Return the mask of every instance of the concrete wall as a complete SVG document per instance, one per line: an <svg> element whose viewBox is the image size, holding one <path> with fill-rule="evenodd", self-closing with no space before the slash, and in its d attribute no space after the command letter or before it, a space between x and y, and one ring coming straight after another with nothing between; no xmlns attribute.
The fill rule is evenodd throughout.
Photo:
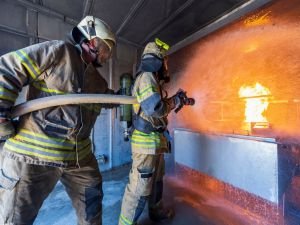
<svg viewBox="0 0 300 225"><path fill-rule="evenodd" d="M35 43L57 39L63 40L70 31L76 22L71 19L60 14L54 14L51 12L40 11L39 13L30 6L30 3L23 4L13 1L0 0L0 55L4 54ZM109 160L104 163L100 163L101 170L106 170L130 162L131 155L129 142L123 141L123 129L119 122L119 109L111 109L109 110L102 110L101 114L98 118L92 136L94 144L94 150L97 158L103 155ZM137 53L136 48L123 43L118 43L117 47L114 53L113 58L108 64L99 70L104 78L105 77L110 87L115 90L119 90L119 77L124 73L132 73L135 67ZM82 11L80 7L77 10L77 16L71 15L78 21L82 16ZM24 93L21 93L18 103L24 101ZM80 5L80 0L76 3ZM31 1L36 3L36 0Z"/></svg>

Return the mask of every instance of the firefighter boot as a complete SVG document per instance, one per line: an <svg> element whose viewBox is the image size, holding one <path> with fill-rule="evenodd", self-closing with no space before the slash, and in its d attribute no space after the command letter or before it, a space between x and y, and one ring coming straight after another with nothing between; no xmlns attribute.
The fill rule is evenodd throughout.
<svg viewBox="0 0 300 225"><path fill-rule="evenodd" d="M173 209L171 208L165 208L162 206L162 202L160 201L156 206L149 209L149 218L153 221L158 222L160 221L172 219L175 215L175 213Z"/></svg>

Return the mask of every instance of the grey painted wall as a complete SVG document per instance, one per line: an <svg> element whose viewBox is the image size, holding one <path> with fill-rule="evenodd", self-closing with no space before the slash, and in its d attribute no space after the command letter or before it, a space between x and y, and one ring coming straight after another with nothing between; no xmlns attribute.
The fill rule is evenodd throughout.
<svg viewBox="0 0 300 225"><path fill-rule="evenodd" d="M175 157L176 162L232 185L274 203L279 203L279 196L278 192L280 183L278 173L279 169L278 160L278 146L273 138L264 138L235 135L230 136L220 135L212 135L177 129L174 131Z"/></svg>
<svg viewBox="0 0 300 225"><path fill-rule="evenodd" d="M32 44L49 40L60 39L64 39L73 26L69 20L65 21L61 18L34 11L20 5L15 1L0 0L0 55ZM102 110L101 114L97 119L92 136L94 144L94 150L96 157L103 155L109 160L105 163L100 163L101 170L107 170L124 164L130 162L131 154L130 147L130 143L123 140L123 129L119 122L119 109L110 109L108 110ZM110 88L117 90L119 89L119 77L124 73L133 73L135 66L137 54L136 48L123 43L118 43L117 47L114 53L113 59L99 71L109 84ZM24 101L24 92L22 92L17 102L19 103ZM77 18L81 18L80 14Z"/></svg>

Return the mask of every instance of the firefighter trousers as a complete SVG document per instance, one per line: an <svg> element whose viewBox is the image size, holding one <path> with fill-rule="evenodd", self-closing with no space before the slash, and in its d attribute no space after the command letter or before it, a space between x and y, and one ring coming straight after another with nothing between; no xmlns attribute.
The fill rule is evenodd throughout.
<svg viewBox="0 0 300 225"><path fill-rule="evenodd" d="M145 207L147 200L148 202L149 212L152 210L158 210L158 207L162 207L163 179L165 167L164 154L158 154L154 155L134 153L133 151L132 156L132 167L129 176L129 182L126 186L121 208L121 213L119 219L119 225L131 225L136 223L142 212Z"/></svg>
<svg viewBox="0 0 300 225"><path fill-rule="evenodd" d="M45 166L28 164L5 157L0 152L0 225L32 225L43 202L54 188L57 182L60 180L72 202L73 207L75 208L78 220L78 224L83 225L102 225L102 200L103 196L102 189L102 178L95 157L92 155L90 160L79 168L65 168Z"/></svg>

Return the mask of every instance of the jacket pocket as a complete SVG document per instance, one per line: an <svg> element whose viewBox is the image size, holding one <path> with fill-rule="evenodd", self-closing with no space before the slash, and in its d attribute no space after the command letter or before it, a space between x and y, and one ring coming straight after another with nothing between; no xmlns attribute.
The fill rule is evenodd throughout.
<svg viewBox="0 0 300 225"><path fill-rule="evenodd" d="M80 124L78 120L79 116L79 111L77 106L60 106L56 107L51 108L38 111L34 114L35 117L38 122L42 127L45 133L49 135L49 136L61 138L65 139L66 138L70 138Z"/></svg>
<svg viewBox="0 0 300 225"><path fill-rule="evenodd" d="M20 179L21 178L15 178L11 177L5 173L5 172L2 168L0 171L0 188L3 188L9 190L13 190L13 189L16 185Z"/></svg>
<svg viewBox="0 0 300 225"><path fill-rule="evenodd" d="M54 123L47 120L45 120L45 128L46 133L50 134L54 134L54 136L63 136L68 137L72 133L73 129L63 125L57 124L59 123Z"/></svg>

